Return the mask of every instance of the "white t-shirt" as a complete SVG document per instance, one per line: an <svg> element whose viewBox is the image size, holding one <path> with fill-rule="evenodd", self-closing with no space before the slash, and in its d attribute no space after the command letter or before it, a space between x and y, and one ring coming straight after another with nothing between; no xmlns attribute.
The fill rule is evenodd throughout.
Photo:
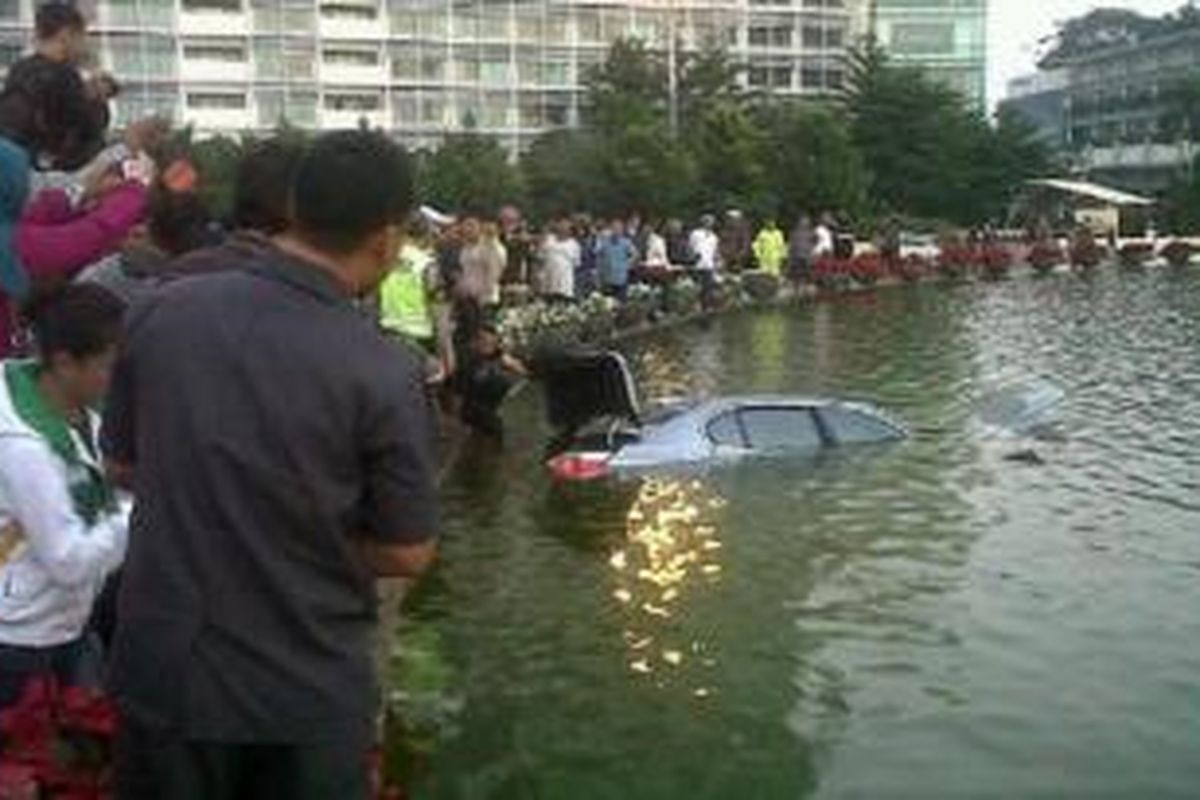
<svg viewBox="0 0 1200 800"><path fill-rule="evenodd" d="M813 252L813 256L825 256L833 254L835 247L834 239L831 229L827 226L823 224L819 224L815 230L815 242Z"/></svg>
<svg viewBox="0 0 1200 800"><path fill-rule="evenodd" d="M578 241L573 238L562 238L552 235L547 237L542 246L542 289L545 295L570 298L574 296L575 273L581 262L581 249Z"/></svg>
<svg viewBox="0 0 1200 800"><path fill-rule="evenodd" d="M695 270L715 270L717 267L719 240L715 233L705 228L698 228L690 234L689 243L692 251L696 257Z"/></svg>
<svg viewBox="0 0 1200 800"><path fill-rule="evenodd" d="M665 239L659 234L655 232L651 232L647 239L647 245L645 263L647 267L661 268L669 266L669 261Z"/></svg>

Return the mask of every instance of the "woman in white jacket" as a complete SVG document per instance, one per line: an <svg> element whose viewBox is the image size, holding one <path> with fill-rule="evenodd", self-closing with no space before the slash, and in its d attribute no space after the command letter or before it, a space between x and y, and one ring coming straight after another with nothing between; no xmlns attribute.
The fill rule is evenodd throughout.
<svg viewBox="0 0 1200 800"><path fill-rule="evenodd" d="M105 476L98 457L98 418L92 410L106 392L122 328L123 304L112 292L95 285L77 283L40 298L28 312L39 354L34 361L5 361L0 379L0 710L16 702L32 678L50 677L65 685L94 685L100 675L98 652L86 635L87 620L106 578L124 559L128 520Z"/></svg>

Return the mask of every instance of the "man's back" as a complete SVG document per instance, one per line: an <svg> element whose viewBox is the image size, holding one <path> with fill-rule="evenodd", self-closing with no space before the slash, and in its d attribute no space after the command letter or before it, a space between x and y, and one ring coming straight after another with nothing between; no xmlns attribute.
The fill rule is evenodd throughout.
<svg viewBox="0 0 1200 800"><path fill-rule="evenodd" d="M136 465L137 502L120 605L120 626L114 656L114 686L128 713L186 727L185 735L215 741L292 741L368 734L374 701L368 642L375 618L373 577L358 554L356 536L419 541L434 531L432 437L416 362L379 336L320 270L274 251L244 270L193 278L170 285L132 320L128 354L117 374L107 420L110 455Z"/></svg>

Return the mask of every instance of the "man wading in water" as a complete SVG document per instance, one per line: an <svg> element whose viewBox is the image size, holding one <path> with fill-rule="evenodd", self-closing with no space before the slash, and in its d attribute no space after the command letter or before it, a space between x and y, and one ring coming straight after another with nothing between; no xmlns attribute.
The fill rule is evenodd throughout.
<svg viewBox="0 0 1200 800"><path fill-rule="evenodd" d="M112 687L124 716L116 766L119 799L183 800L365 798L377 701L371 646L377 618L375 577L420 575L433 559L436 526L434 436L419 361L385 338L351 301L374 290L396 261L402 225L412 207L412 172L402 152L382 135L357 131L326 134L303 155L293 179L293 228L237 269L170 284L134 313L105 414L106 453L116 473L131 478L137 494L112 661Z"/></svg>

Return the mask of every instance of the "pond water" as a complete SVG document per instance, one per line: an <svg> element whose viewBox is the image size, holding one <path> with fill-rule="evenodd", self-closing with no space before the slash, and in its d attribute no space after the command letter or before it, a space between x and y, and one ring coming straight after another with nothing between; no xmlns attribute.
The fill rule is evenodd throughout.
<svg viewBox="0 0 1200 800"><path fill-rule="evenodd" d="M881 798L1196 797L1200 791L1200 302L1200 275L1159 271L973 285L899 288L788 309L744 313L673 331L628 348L645 394L799 392L866 398L895 413L913 428L910 441L882 449L844 450L815 459L748 463L692 477L566 489L551 485L539 463L544 437L540 396L532 386L507 408L510 437L504 451L462 451L446 476L444 547L440 569L413 603L404 636L433 664L443 712L413 788L419 798ZM1017 463L1004 457L1023 444L987 438L974 418L989 385L1016 377L1051 379L1067 392L1055 440L1033 443L1044 464Z"/></svg>

